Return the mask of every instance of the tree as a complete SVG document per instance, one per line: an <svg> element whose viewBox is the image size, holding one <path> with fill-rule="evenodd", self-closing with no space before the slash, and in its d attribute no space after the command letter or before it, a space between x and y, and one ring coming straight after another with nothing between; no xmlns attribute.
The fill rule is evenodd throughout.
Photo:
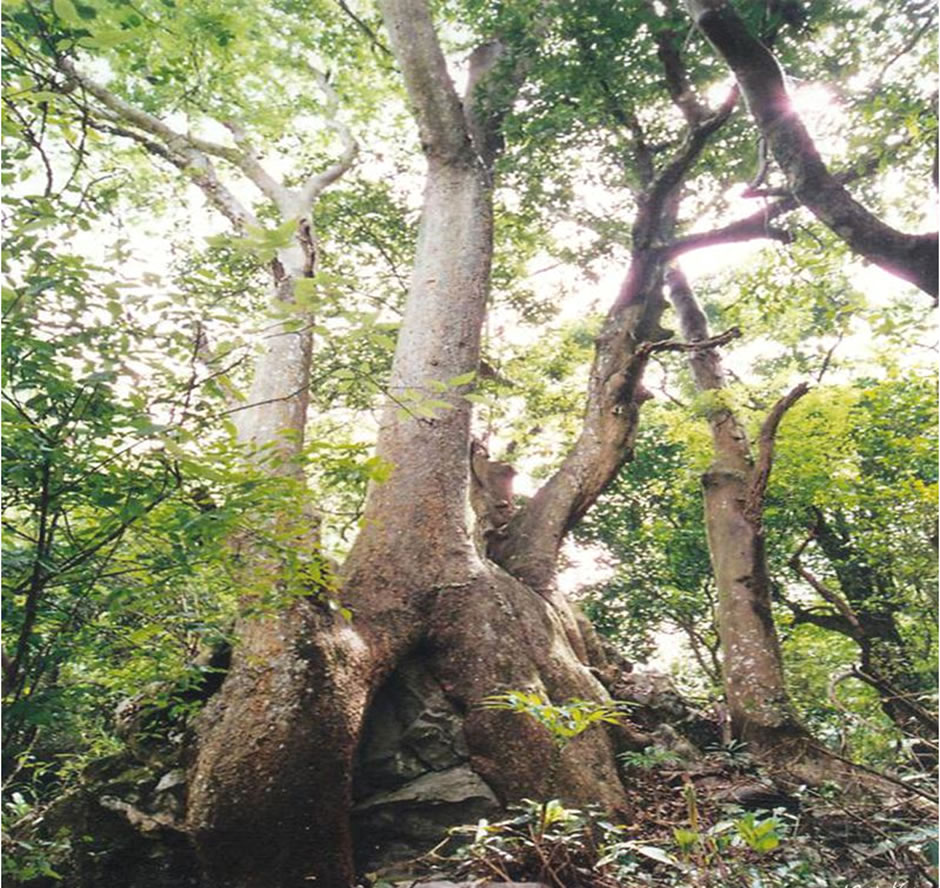
<svg viewBox="0 0 940 888"><path fill-rule="evenodd" d="M757 458L753 460L745 431L733 411L718 400L707 413L714 442L714 460L702 478L708 543L717 593L716 620L721 641L723 684L734 735L760 749L796 739L807 740L809 736L796 719L786 691L780 651L771 610L771 591L763 531L763 504L770 475L776 430L786 410L809 390L806 383L797 386L774 405L761 428ZM682 273L673 269L669 280L670 294L686 339L691 343L707 339L707 322ZM694 356L689 360L699 390L720 395L723 384L723 370L715 353Z"/></svg>
<svg viewBox="0 0 940 888"><path fill-rule="evenodd" d="M791 552L781 552L780 560L820 597L811 607L779 587L777 597L791 613L796 626L810 624L849 637L858 647L858 662L845 674L867 683L878 693L884 712L902 733L932 745L932 679L923 662L923 643L906 620L905 613L931 611L932 599L922 594L919 584L934 573L929 501L935 481L935 466L918 457L920 443L930 436L934 412L932 397L926 401L924 384L914 375L908 380L884 383L847 392L854 429L848 436L852 446L841 445L856 467L849 481L822 497L810 495L811 485L804 485L802 495L793 490L787 511L803 526L805 536L790 543ZM905 506L903 515L893 508L901 493Z"/></svg>
<svg viewBox="0 0 940 888"><path fill-rule="evenodd" d="M910 281L937 299L938 285L936 260L938 241L936 234L906 235L883 223L851 197L842 184L826 168L810 136L789 100L782 70L767 46L754 36L731 4L722 0L689 0L688 7L696 25L733 70L752 115L760 128L762 136L785 176L791 193L853 249L872 261Z"/></svg>
<svg viewBox="0 0 940 888"><path fill-rule="evenodd" d="M291 6L263 8L241 21L228 9L153 11L153 18L57 0L51 14L27 6L15 8L14 70L29 95L47 94L66 139L71 124L132 141L185 175L261 257L270 275L270 336L255 366L251 394L238 410L237 448L260 477L293 482L296 498L262 525L287 545L274 553L231 534L244 601L231 665L222 686L196 720L186 822L210 882L227 885L351 884L354 874L353 803L363 808L354 780L376 713L394 707L396 689L412 680L441 701L446 742L456 750L444 771L491 805L550 792L626 812L630 805L613 760L616 747L646 743L625 727L587 732L559 754L548 731L479 702L493 693L521 688L559 702L573 698L610 702L597 674L608 666L602 646L554 582L560 545L633 454L641 404L650 398L641 378L652 356L669 348L706 353L733 334L681 344L662 325L666 269L679 255L714 244L761 238L790 243L793 233L771 224L797 205L789 195L737 221L701 233L688 230L706 209L695 195L723 165L742 167L736 88L713 107L702 97L715 78L707 59L685 52L687 21L677 8L641 5L514 3L492 10L473 3L450 13L472 34L468 90L458 97L428 5L420 0L384 0L380 10L415 122L426 167L421 222L376 440L376 456L388 476L370 489L360 532L335 581L324 560L319 517L301 480L318 299L327 288L313 202L349 172L356 152L336 87L317 54L332 54L358 73L387 89L388 53L370 16L323 5L321 32ZM596 336L582 428L549 480L511 516L504 489L481 492L488 524L477 536L467 507L471 486L502 466L471 445L472 396L482 374L481 343L493 258L495 188L514 184L538 226L535 209L559 143L570 136L578 148L596 142L596 159L607 187L629 190L633 220L602 238L602 249L626 236L631 267ZM328 120L339 140L307 148L319 162L314 176L295 170L290 188L267 172L252 141L289 126L276 111L258 107L252 64L283 73L270 95L279 101L292 83L316 84L325 100L296 109ZM199 124L214 116L230 133L224 143L181 131L160 116L176 100ZM238 200L215 162L255 184L266 203L256 212ZM75 59L81 48L105 52L114 80L105 85ZM286 595L259 619L254 605L265 578ZM251 36L283 27L300 49ZM155 38L153 55L133 53L125 44L139 35ZM370 122L380 117L364 89L356 110ZM35 144L36 119L22 115L20 137ZM194 76L193 90L174 93L173 85ZM492 521L485 500L493 493L500 520Z"/></svg>
<svg viewBox="0 0 940 888"><path fill-rule="evenodd" d="M868 682L882 699L885 713L903 734L926 741L920 752L929 762L934 684L923 658L931 631L909 622L908 614L933 612L933 600L920 585L936 573L932 525L935 466L919 457L932 434L934 405L916 365L899 381L863 379L848 387L822 379L833 364L833 353L824 347L815 359L824 361L819 383L789 410L774 447L776 466L766 493L761 521L769 580L769 594L783 641L783 662L793 678L799 672L797 710L823 736L844 730L846 713L827 700L836 686L853 681ZM648 432L644 454L607 493L578 536L601 543L616 553L616 575L590 594L590 611L603 631L627 642L641 661L651 654L653 627L666 625L684 632L703 674L720 685L711 616L714 603L703 522L699 513L696 466L704 464L703 445L685 422L691 409L713 418L717 411L738 410L747 429L758 430L769 406L769 390L757 377L745 386L739 380L719 393L690 402L684 391L676 393L683 399L662 407ZM796 336L808 353L774 359L764 371L788 375L815 350L798 322ZM806 695L806 669L798 665L817 658L828 665L816 695ZM862 746L879 746L874 737L862 737L861 728L849 731ZM878 723L877 704L866 717L869 724ZM883 725L882 743L898 735ZM661 481L668 471L675 482L667 488ZM831 633L843 635L849 644L840 644Z"/></svg>

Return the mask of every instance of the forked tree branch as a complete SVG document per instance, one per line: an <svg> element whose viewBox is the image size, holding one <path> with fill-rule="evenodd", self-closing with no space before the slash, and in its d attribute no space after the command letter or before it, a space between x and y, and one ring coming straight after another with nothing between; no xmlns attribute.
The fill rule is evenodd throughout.
<svg viewBox="0 0 940 888"><path fill-rule="evenodd" d="M470 143L462 106L452 83L427 4L416 0L381 0L380 6L393 50L400 65L407 92L417 120L422 147L429 158L451 162L466 152L469 158Z"/></svg>
<svg viewBox="0 0 940 888"><path fill-rule="evenodd" d="M106 123L89 117L88 125L94 129L134 141L150 154L163 159L175 166L192 180L203 193L209 203L229 220L235 230L240 231L249 225L257 225L256 218L219 179L212 163L205 156L200 159L196 150L179 151L152 138L145 132L115 123ZM119 115L106 116L106 120L120 120Z"/></svg>
<svg viewBox="0 0 940 888"><path fill-rule="evenodd" d="M168 160L188 175L203 192L210 204L226 216L237 230L256 222L254 216L219 179L213 164L204 149L196 146L191 138L177 132L155 116L128 103L77 69L70 59L61 57L56 61L59 68L71 82L80 86L83 91L98 100L104 108L104 113L97 115L116 125L110 132L133 139L149 152Z"/></svg>
<svg viewBox="0 0 940 888"><path fill-rule="evenodd" d="M263 166L243 127L236 121L225 121L236 146L225 145L190 134L179 133L157 117L130 104L77 69L71 60L59 57L57 65L64 75L102 105L97 114L111 125L93 121L96 127L134 140L152 154L168 160L188 175L203 192L211 204L228 218L236 229L258 224L254 216L220 180L210 158L217 157L235 167L271 201L285 218L297 218L309 212L317 196L351 167L358 151L358 145L349 128L336 117L338 98L323 73L307 65L327 99L328 124L339 136L343 144L343 151L339 159L326 170L310 177L299 190L289 189L275 179Z"/></svg>

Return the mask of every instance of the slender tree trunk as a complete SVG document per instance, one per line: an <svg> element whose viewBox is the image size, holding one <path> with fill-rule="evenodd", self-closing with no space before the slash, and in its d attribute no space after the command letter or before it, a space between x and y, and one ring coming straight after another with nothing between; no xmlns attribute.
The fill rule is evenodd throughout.
<svg viewBox="0 0 940 888"><path fill-rule="evenodd" d="M706 529L718 595L716 615L722 647L722 672L725 695L735 737L759 748L771 748L789 737L806 737L806 732L797 721L786 692L780 648L771 611L771 594L760 517L760 506L770 464L763 473L753 462L746 434L732 411L718 401L724 382L719 356L712 350L692 351L689 362L699 391L716 393L716 403L707 410L714 446L714 460L703 477ZM676 268L669 272L670 295L686 339L692 344L708 338L707 323L683 275Z"/></svg>

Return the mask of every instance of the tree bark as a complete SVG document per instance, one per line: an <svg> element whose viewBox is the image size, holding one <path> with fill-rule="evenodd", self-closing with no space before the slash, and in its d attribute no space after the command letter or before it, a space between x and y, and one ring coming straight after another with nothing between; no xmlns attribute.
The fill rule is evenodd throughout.
<svg viewBox="0 0 940 888"><path fill-rule="evenodd" d="M428 381L446 381L477 369L492 250L491 154L479 152L470 137L474 103L462 104L454 92L425 2L418 0L384 0L382 12L418 124L428 169L414 270L391 371L390 401L382 417L376 452L394 466L390 479L370 490L363 529L342 569L343 599L355 613L351 625L334 620L309 600L300 600L286 613L246 626L227 681L199 719L198 752L191 770L188 820L211 884L248 888L318 884L338 888L352 884L354 873L350 813L356 752L366 710L386 678L420 643L430 674L464 721L463 730L470 764L502 801L552 792L582 802L592 800L623 812L627 808L607 732L594 732L566 754L561 768L548 768L556 756L551 736L526 719L475 707L485 695L511 688L536 688L553 700L609 697L569 644L570 629L553 606L479 556L469 527L470 407L461 387L439 396ZM430 418L402 408L404 391L430 394L449 403ZM482 126L492 132L494 117L491 110Z"/></svg>
<svg viewBox="0 0 940 888"><path fill-rule="evenodd" d="M854 199L824 164L811 137L791 104L782 72L772 53L754 36L728 0L686 0L686 5L695 24L733 71L753 117L785 177L793 195L853 250L886 270L914 284L937 300L938 293L938 233L913 235L900 232L884 223Z"/></svg>
<svg viewBox="0 0 940 888"><path fill-rule="evenodd" d="M809 737L795 716L786 691L780 649L771 610L771 594L760 516L760 506L769 471L773 427L768 428L759 466L755 467L745 432L731 409L717 402L707 410L714 446L714 460L703 477L706 531L718 595L716 614L722 650L722 673L724 689L734 736L762 751L771 751L786 740ZM707 322L681 272L673 268L669 273L670 297L689 343L708 339ZM699 391L719 393L725 384L720 359L713 349L692 352L689 361ZM772 412L770 422L777 423L783 410Z"/></svg>

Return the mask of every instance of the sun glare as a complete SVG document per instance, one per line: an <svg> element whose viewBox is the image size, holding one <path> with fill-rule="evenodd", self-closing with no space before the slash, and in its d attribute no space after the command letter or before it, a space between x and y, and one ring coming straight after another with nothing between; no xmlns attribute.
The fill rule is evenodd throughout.
<svg viewBox="0 0 940 888"><path fill-rule="evenodd" d="M832 112L835 108L837 102L836 98L829 88L819 83L805 83L791 90L791 99L795 110L804 118L818 117Z"/></svg>

